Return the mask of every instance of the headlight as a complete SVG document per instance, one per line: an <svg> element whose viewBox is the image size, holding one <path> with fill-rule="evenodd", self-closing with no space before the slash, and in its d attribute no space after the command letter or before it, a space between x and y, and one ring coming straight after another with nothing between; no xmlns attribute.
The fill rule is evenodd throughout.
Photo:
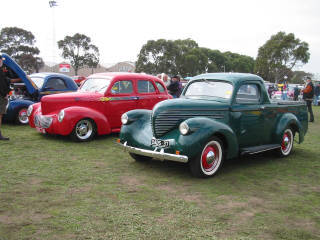
<svg viewBox="0 0 320 240"><path fill-rule="evenodd" d="M123 125L126 125L127 124L129 119L128 118L127 114L125 112L121 117L121 121Z"/></svg>
<svg viewBox="0 0 320 240"><path fill-rule="evenodd" d="M65 114L64 110L61 110L58 115L58 121L61 122L63 121Z"/></svg>
<svg viewBox="0 0 320 240"><path fill-rule="evenodd" d="M182 122L179 127L179 130L182 135L187 135L188 134L190 129L187 123L186 122Z"/></svg>
<svg viewBox="0 0 320 240"><path fill-rule="evenodd" d="M32 113L33 109L33 107L34 106L30 105L27 110L27 114L28 118Z"/></svg>

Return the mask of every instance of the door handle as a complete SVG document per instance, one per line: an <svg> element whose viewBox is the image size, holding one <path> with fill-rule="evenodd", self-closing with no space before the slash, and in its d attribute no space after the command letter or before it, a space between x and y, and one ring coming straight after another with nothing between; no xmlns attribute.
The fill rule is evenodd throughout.
<svg viewBox="0 0 320 240"><path fill-rule="evenodd" d="M265 106L260 106L260 110L264 110L265 108Z"/></svg>
<svg viewBox="0 0 320 240"><path fill-rule="evenodd" d="M140 98L136 96L131 98L133 100L138 100Z"/></svg>

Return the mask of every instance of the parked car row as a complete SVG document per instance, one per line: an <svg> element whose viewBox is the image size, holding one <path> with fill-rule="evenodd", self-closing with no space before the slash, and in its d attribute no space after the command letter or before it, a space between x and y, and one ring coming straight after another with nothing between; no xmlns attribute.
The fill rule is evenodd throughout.
<svg viewBox="0 0 320 240"><path fill-rule="evenodd" d="M180 98L174 99L169 95L165 85L160 79L150 75L134 73L99 73L91 75L83 82L78 90L74 81L59 74L48 73L36 74L28 76L11 60L6 62L23 81L25 88L17 86L13 96L20 95L29 97L27 113L29 125L41 133L49 134L70 135L74 140L82 142L91 140L98 135L109 134L113 132L120 132L118 143L125 151L129 152L132 158L138 161L146 161L152 159L175 161L189 164L192 175L199 177L209 177L215 175L221 167L224 161L245 154L253 154L272 150L282 157L288 156L292 151L295 135L299 143L303 142L308 126L308 115L306 105L302 102L293 102L271 101L262 78L252 74L228 73L219 73L203 74L192 78L185 86ZM14 105L15 99L11 99L10 104ZM67 93L60 93L65 91L75 91Z"/></svg>

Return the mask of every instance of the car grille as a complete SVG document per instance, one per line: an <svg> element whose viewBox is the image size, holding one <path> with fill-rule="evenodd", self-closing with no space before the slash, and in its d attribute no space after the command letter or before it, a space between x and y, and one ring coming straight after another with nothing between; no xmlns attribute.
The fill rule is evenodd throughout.
<svg viewBox="0 0 320 240"><path fill-rule="evenodd" d="M49 128L51 126L52 122L52 117L43 116L39 115L35 115L34 120L35 126L43 128Z"/></svg>
<svg viewBox="0 0 320 240"><path fill-rule="evenodd" d="M152 130L155 137L160 137L177 127L183 121L190 118L197 117L206 117L214 119L221 119L225 116L224 115L216 111L204 110L188 110L184 109L186 110L170 110L162 112L153 117L153 118L151 122L153 126L152 125Z"/></svg>

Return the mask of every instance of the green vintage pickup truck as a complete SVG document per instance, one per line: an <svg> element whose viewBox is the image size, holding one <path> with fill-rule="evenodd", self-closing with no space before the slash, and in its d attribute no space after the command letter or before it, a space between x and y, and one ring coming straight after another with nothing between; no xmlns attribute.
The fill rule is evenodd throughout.
<svg viewBox="0 0 320 240"><path fill-rule="evenodd" d="M209 73L194 77L185 87L179 99L168 100L158 103L152 110L133 110L122 115L122 126L118 142L136 161L144 161L152 159L175 161L189 163L190 169L193 175L199 177L206 177L213 176L220 168L224 160L238 157L244 154L253 154L271 150L283 157L287 156L291 153L295 137L299 143L303 142L308 126L308 117L306 105L302 102L281 101L277 102L270 101L262 78L252 74L230 73Z"/></svg>

